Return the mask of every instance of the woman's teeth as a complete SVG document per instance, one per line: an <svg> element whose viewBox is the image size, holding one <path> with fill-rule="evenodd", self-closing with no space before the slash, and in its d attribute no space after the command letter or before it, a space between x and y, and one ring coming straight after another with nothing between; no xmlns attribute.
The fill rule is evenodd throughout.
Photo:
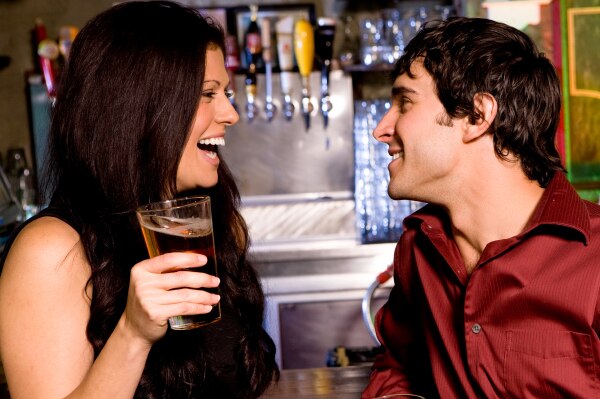
<svg viewBox="0 0 600 399"><path fill-rule="evenodd" d="M199 140L197 144L198 149L204 152L207 157L214 159L218 157L216 150L216 146L224 146L225 142L224 137L212 137L214 138L203 139Z"/></svg>
<svg viewBox="0 0 600 399"><path fill-rule="evenodd" d="M225 145L225 141L223 137L216 137L218 138L202 139L198 142L198 144L205 145Z"/></svg>

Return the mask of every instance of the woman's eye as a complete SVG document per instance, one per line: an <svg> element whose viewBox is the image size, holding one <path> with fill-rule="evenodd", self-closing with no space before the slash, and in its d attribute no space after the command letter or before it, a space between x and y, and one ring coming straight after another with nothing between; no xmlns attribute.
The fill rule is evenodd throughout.
<svg viewBox="0 0 600 399"><path fill-rule="evenodd" d="M202 96L207 98L212 99L215 97L216 93L213 91L206 91L202 93Z"/></svg>
<svg viewBox="0 0 600 399"><path fill-rule="evenodd" d="M234 97L235 93L232 89L226 89L225 92L226 97L230 99Z"/></svg>

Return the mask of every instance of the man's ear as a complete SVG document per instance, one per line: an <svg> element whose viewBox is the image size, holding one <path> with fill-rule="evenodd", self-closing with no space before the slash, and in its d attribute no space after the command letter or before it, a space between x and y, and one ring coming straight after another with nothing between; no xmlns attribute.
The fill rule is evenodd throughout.
<svg viewBox="0 0 600 399"><path fill-rule="evenodd" d="M467 125L463 138L463 142L469 142L476 139L486 133L487 133L497 113L497 103L493 95L489 93L477 93L474 97L474 107L481 117L472 123L466 117L465 124Z"/></svg>

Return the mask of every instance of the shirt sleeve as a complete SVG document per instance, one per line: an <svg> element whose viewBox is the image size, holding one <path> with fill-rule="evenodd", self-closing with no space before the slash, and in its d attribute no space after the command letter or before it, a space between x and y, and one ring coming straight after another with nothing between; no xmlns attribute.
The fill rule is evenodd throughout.
<svg viewBox="0 0 600 399"><path fill-rule="evenodd" d="M392 297L390 294L390 300L380 310L376 316L375 322L378 338L385 349L383 353L377 356L373 365L370 380L362 395L361 399L371 399L377 396L394 393L411 393L410 384L404 367L406 367L402 353L403 339L396 341L395 337L399 337L406 336L403 331L406 327L399 323L399 320L394 317Z"/></svg>
<svg viewBox="0 0 600 399"><path fill-rule="evenodd" d="M416 363L417 357L425 355L417 348L423 348L418 342L418 324L415 313L415 306L410 304L407 298L411 295L405 290L412 286L409 282L411 278L410 255L410 239L406 234L400 241L396 248L394 256L394 284L387 302L377 313L375 319L375 326L378 338L384 348L384 352L377 356L373 365L369 383L363 393L362 399L369 399L386 394L395 393L411 393L415 387L411 387L411 376L420 371L419 367Z"/></svg>

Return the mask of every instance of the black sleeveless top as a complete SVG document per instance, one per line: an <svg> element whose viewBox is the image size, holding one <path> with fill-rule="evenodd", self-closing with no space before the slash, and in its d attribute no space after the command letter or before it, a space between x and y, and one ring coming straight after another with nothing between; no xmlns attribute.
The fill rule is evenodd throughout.
<svg viewBox="0 0 600 399"><path fill-rule="evenodd" d="M243 324L239 314L222 295L221 306L222 317L220 321L197 329L186 331L175 331L168 329L166 335L154 344L147 361L144 373L152 383L139 386L134 399L177 399L182 398L223 399L245 399L244 391L248 384L243 365L243 354L240 349L240 342L243 338ZM181 387L191 387L185 394L167 391L162 384L162 378L170 372L166 367L173 366L188 361L196 361L201 363L202 375L182 376ZM64 210L51 205L36 215L23 222L13 230L0 259L0 274L10 248L19 232L28 224L37 219L47 216L56 217L80 232L80 229Z"/></svg>

